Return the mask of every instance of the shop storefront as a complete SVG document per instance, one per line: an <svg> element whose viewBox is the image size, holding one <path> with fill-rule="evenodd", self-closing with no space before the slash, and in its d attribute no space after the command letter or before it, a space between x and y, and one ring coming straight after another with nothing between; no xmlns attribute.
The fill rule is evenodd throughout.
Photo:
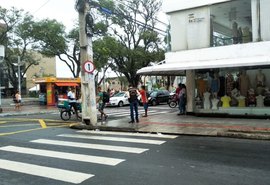
<svg viewBox="0 0 270 185"><path fill-rule="evenodd" d="M214 0L198 1L177 0L165 3L164 11L170 16L171 30L170 29L172 51L165 54L165 59L166 63L162 65L143 68L136 73L142 75L173 75L178 76L184 73L186 77L187 97L187 113L206 113L240 115L270 115L269 103L270 73L270 26L269 15L270 1L262 0Z"/></svg>
<svg viewBox="0 0 270 185"><path fill-rule="evenodd" d="M68 90L69 87L73 87L76 88L78 93L80 92L80 85L81 81L80 78L60 78L50 77L47 77L43 78L39 78L35 79L35 83L38 84L39 84L40 88L39 93L40 104L49 105L55 105L58 99L61 98L67 98L67 94Z"/></svg>

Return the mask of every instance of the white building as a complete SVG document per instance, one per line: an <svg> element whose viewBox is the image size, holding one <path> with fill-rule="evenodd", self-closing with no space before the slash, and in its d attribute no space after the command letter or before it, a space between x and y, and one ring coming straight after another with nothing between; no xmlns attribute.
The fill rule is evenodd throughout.
<svg viewBox="0 0 270 185"><path fill-rule="evenodd" d="M165 0L163 9L170 16L171 31L171 52L166 53L165 58L167 64L143 68L137 74L171 74L178 75L185 72L187 81L186 83L188 94L187 113L211 113L257 115L270 115L270 18L270 0ZM208 102L204 95L205 91L210 91L210 110L204 105ZM215 97L220 101L217 107L214 104L219 101L211 101ZM218 74L217 80L213 77Z"/></svg>

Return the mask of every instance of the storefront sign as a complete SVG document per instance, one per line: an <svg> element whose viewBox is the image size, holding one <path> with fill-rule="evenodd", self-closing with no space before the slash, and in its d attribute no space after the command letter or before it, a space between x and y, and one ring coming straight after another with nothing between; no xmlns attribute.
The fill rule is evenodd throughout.
<svg viewBox="0 0 270 185"><path fill-rule="evenodd" d="M194 13L188 15L188 19L189 23L195 23L202 22L205 18L204 17L198 18L193 14Z"/></svg>

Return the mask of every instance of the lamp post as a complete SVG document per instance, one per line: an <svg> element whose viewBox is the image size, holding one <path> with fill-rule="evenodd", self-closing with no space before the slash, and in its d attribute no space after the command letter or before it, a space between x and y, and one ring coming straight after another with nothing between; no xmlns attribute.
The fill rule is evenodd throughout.
<svg viewBox="0 0 270 185"><path fill-rule="evenodd" d="M20 56L18 56L18 62L17 63L13 63L13 65L18 67L18 73L17 71L18 77L18 90L21 95L21 73L20 68L22 64L23 66L23 63L21 63Z"/></svg>
<svg viewBox="0 0 270 185"><path fill-rule="evenodd" d="M3 62L5 54L5 49L3 45L0 45L0 64ZM1 91L2 89L1 84L1 78L0 81L0 114L2 111L1 104L2 106L1 98L1 94L2 96ZM2 70L0 70L0 72L2 72ZM1 77L1 73L0 74Z"/></svg>

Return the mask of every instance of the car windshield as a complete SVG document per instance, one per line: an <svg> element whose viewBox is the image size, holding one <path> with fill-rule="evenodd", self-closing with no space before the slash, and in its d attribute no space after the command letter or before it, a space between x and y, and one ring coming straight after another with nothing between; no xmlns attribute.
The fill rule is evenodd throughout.
<svg viewBox="0 0 270 185"><path fill-rule="evenodd" d="M151 92L150 96L152 97L156 97L158 92L156 91L152 91L154 92Z"/></svg>
<svg viewBox="0 0 270 185"><path fill-rule="evenodd" d="M115 94L114 93L113 97L121 97L125 95L125 93L123 92Z"/></svg>

